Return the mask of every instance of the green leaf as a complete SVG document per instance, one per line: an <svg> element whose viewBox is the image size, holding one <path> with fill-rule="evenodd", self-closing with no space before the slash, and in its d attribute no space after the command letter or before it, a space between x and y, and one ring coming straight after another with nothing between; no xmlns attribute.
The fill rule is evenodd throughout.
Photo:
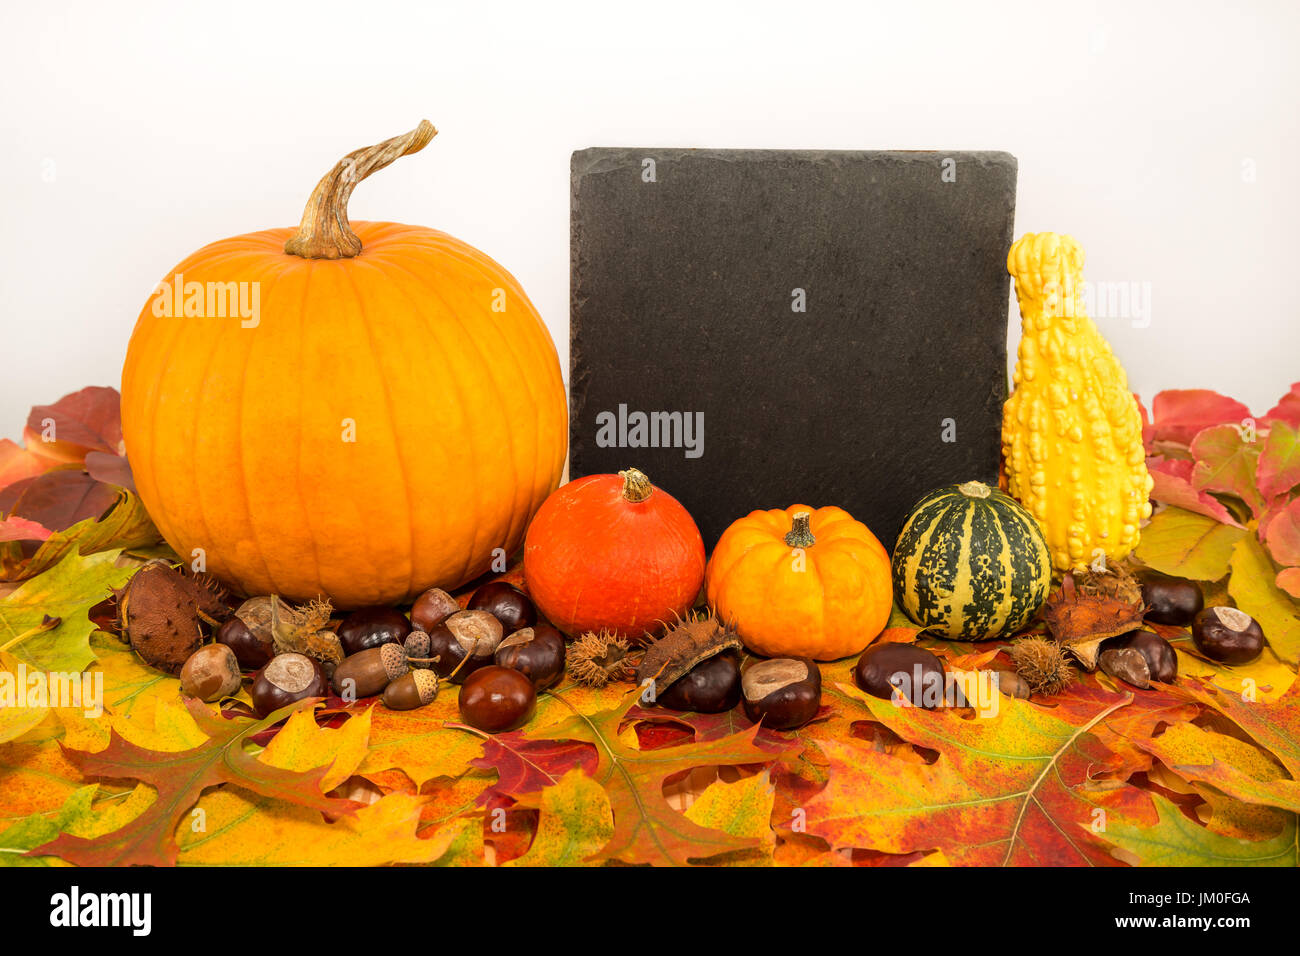
<svg viewBox="0 0 1300 956"><path fill-rule="evenodd" d="M545 787L540 792L520 796L518 805L538 808L540 812L537 832L529 849L523 856L503 864L509 867L590 865L587 861L601 850L613 836L614 828L610 804L603 787L576 768L564 774L555 786Z"/></svg>
<svg viewBox="0 0 1300 956"><path fill-rule="evenodd" d="M1273 652L1284 662L1295 665L1300 658L1300 609L1276 584L1277 571L1270 558L1253 535L1247 535L1240 538L1234 547L1231 558L1232 575L1228 587L1229 593L1237 607L1249 614L1258 621Z"/></svg>
<svg viewBox="0 0 1300 956"><path fill-rule="evenodd" d="M80 788L73 792L58 811L51 814L35 814L21 819L0 834L0 867L43 867L51 865L53 857L25 856L27 852L54 840L74 822L89 817L92 813L92 806L99 786L92 784Z"/></svg>
<svg viewBox="0 0 1300 956"><path fill-rule="evenodd" d="M1224 524L1211 518L1179 508L1170 507L1156 514L1142 532L1135 554L1144 563L1160 572L1194 580L1217 581L1229 573L1229 562L1235 545L1247 532L1243 529Z"/></svg>
<svg viewBox="0 0 1300 956"><path fill-rule="evenodd" d="M1277 420L1271 423L1269 433L1263 444L1258 462L1257 475L1258 488L1265 499L1270 499L1277 495L1286 493L1300 484L1300 430L1293 428L1285 421Z"/></svg>
<svg viewBox="0 0 1300 956"><path fill-rule="evenodd" d="M1158 794L1152 794L1160 820L1155 826L1136 825L1121 818L1112 820L1103 835L1105 839L1138 859L1143 866L1298 866L1296 820L1293 815L1281 834L1273 839L1257 842L1219 835L1187 818L1170 800Z"/></svg>
<svg viewBox="0 0 1300 956"><path fill-rule="evenodd" d="M89 636L96 629L88 617L89 608L108 597L110 589L121 587L137 569L116 567L117 549L83 556L74 550L68 553L50 570L25 582L0 602L0 650L10 654L32 667L51 672L79 673L96 659L89 646ZM42 629L42 621L47 616L60 619L60 624L52 629Z"/></svg>

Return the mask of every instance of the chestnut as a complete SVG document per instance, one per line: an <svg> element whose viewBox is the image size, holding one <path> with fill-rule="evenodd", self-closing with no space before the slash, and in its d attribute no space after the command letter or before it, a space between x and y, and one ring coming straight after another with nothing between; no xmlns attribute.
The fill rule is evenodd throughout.
<svg viewBox="0 0 1300 956"><path fill-rule="evenodd" d="M386 605L358 609L350 613L336 631L345 654L349 655L387 643L401 643L411 630L410 621L399 611Z"/></svg>
<svg viewBox="0 0 1300 956"><path fill-rule="evenodd" d="M723 653L707 659L697 665L662 691L657 693L655 703L670 710L689 711L703 714L722 713L733 709L741 700L741 677L739 664L731 653Z"/></svg>
<svg viewBox="0 0 1300 956"><path fill-rule="evenodd" d="M821 673L816 663L807 658L777 658L753 663L744 672L741 682L744 711L749 720L775 730L791 730L804 725L815 717L821 705Z"/></svg>
<svg viewBox="0 0 1300 956"><path fill-rule="evenodd" d="M1112 649L1135 649L1146 659L1150 680L1166 683L1174 681L1177 675L1178 666L1176 653L1171 644L1154 632L1147 630L1135 630L1123 635L1103 641L1100 647L1101 652Z"/></svg>
<svg viewBox="0 0 1300 956"><path fill-rule="evenodd" d="M217 643L203 646L190 655L180 670L181 691L185 694L208 703L237 693L241 685L240 665L233 650L226 645Z"/></svg>
<svg viewBox="0 0 1300 956"><path fill-rule="evenodd" d="M868 647L861 656L854 670L854 679L857 686L868 694L883 699L892 699L895 692L915 706L933 707L943 700L945 671L940 660L930 651L911 644L891 642Z"/></svg>
<svg viewBox="0 0 1300 956"><path fill-rule="evenodd" d="M546 623L520 629L509 635L498 645L494 654L495 664L518 670L531 680L536 690L542 690L557 683L565 671L566 653L565 642L559 631Z"/></svg>
<svg viewBox="0 0 1300 956"><path fill-rule="evenodd" d="M456 600L447 592L439 588L430 588L418 596L413 605L410 614L410 622L414 629L427 632L451 615L461 610Z"/></svg>
<svg viewBox="0 0 1300 956"><path fill-rule="evenodd" d="M242 670L253 671L265 666L275 655L274 644L269 640L264 640L252 631L243 620L236 616L232 616L219 627L216 633L217 642L230 648L234 654Z"/></svg>
<svg viewBox="0 0 1300 956"><path fill-rule="evenodd" d="M1204 607L1204 598L1200 587L1196 582L1171 576L1149 569L1142 569L1137 575L1141 588L1142 599L1147 608L1144 618L1155 623L1187 627Z"/></svg>
<svg viewBox="0 0 1300 956"><path fill-rule="evenodd" d="M429 632L429 656L436 659L433 668L440 677L460 683L476 670L492 663L494 654L503 637L503 629L500 621L488 612L480 610L465 610L453 614Z"/></svg>
<svg viewBox="0 0 1300 956"><path fill-rule="evenodd" d="M536 704L536 695L532 682L520 671L496 665L489 665L479 669L466 678L459 691L458 704L461 715L467 724L489 733L505 732L522 726L533 714Z"/></svg>
<svg viewBox="0 0 1300 956"><path fill-rule="evenodd" d="M1029 699L1031 695L1031 689L1028 683L1013 670L995 670L992 672L998 691L1006 696L1019 699Z"/></svg>
<svg viewBox="0 0 1300 956"><path fill-rule="evenodd" d="M1247 663L1257 658L1263 651L1265 636L1259 623L1247 613L1233 607L1217 606L1205 609L1197 614L1192 624L1192 637L1197 648L1208 657L1219 662L1232 665Z"/></svg>
<svg viewBox="0 0 1300 956"><path fill-rule="evenodd" d="M1121 680L1141 689L1146 689L1150 687L1151 672L1146 658L1137 648L1116 648L1112 647L1101 651L1098 657L1098 666L1103 673Z"/></svg>
<svg viewBox="0 0 1300 956"><path fill-rule="evenodd" d="M388 684L383 693L382 700L385 706L392 710L411 710L428 704L437 696L439 681L435 673L429 670L413 670L399 677Z"/></svg>
<svg viewBox="0 0 1300 956"><path fill-rule="evenodd" d="M254 709L259 717L264 717L281 708L310 697L325 697L330 687L319 663L304 655L290 652L277 655L254 675L250 695Z"/></svg>
<svg viewBox="0 0 1300 956"><path fill-rule="evenodd" d="M496 581L483 585L475 591L467 605L467 609L487 611L499 620L506 634L534 625L537 620L536 610L532 600L519 589L504 581Z"/></svg>
<svg viewBox="0 0 1300 956"><path fill-rule="evenodd" d="M389 643L367 649L347 657L336 666L331 677L331 683L336 694L349 702L381 693L388 685L409 670L406 654L401 646Z"/></svg>

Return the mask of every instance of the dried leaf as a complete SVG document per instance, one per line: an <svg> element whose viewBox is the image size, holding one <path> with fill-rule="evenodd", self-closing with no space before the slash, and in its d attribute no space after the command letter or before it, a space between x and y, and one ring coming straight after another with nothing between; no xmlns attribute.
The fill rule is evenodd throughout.
<svg viewBox="0 0 1300 956"><path fill-rule="evenodd" d="M1234 546L1246 534L1244 530L1180 508L1169 507L1157 513L1143 531L1134 555L1148 566L1163 573L1194 580L1207 581L1219 580L1228 574L1230 560Z"/></svg>
<svg viewBox="0 0 1300 956"><path fill-rule="evenodd" d="M323 797L319 787L328 767L300 773L274 768L262 762L244 746L247 738L285 719L292 711L311 706L310 700L278 711L263 720L224 719L213 715L203 704L189 699L186 706L208 740L203 745L175 753L155 751L130 743L114 730L107 748L94 753L65 748L65 755L86 776L120 780L136 780L154 786L158 796L148 809L122 828L89 840L63 834L38 850L80 865L171 865L179 852L175 837L177 827L205 789L228 782L252 793L304 806L318 812L342 815L356 808L351 802Z"/></svg>
<svg viewBox="0 0 1300 956"><path fill-rule="evenodd" d="M614 828L609 801L602 787L579 770L571 768L554 784L528 795L522 795L520 805L537 809L540 813L537 831L528 850L522 855L504 864L508 866L573 866L590 865L589 861L613 836Z"/></svg>

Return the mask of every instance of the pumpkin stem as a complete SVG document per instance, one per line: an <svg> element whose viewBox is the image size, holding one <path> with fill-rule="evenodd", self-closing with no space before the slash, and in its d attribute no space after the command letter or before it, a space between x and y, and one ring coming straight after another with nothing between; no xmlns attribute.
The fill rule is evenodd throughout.
<svg viewBox="0 0 1300 956"><path fill-rule="evenodd" d="M797 512L792 519L792 530L786 534L784 539L787 546L794 548L808 548L815 544L816 540L810 529L811 512Z"/></svg>
<svg viewBox="0 0 1300 956"><path fill-rule="evenodd" d="M617 473L624 481L622 493L624 498L631 503L639 503L648 499L653 492L653 487L647 476L636 468L630 468Z"/></svg>
<svg viewBox="0 0 1300 956"><path fill-rule="evenodd" d="M355 185L400 157L420 150L429 143L437 131L427 120L422 120L415 130L371 146L353 151L341 160L319 181L307 203L300 225L284 246L285 252L309 259L334 259L355 257L361 252L362 244L350 227L347 212L347 204Z"/></svg>
<svg viewBox="0 0 1300 956"><path fill-rule="evenodd" d="M990 497L991 491L988 485L979 481L969 481L958 485L958 491L968 498L983 499Z"/></svg>

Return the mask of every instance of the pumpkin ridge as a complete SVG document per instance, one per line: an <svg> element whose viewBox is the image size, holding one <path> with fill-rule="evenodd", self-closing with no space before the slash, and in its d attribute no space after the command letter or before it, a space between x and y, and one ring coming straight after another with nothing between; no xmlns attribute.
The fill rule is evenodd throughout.
<svg viewBox="0 0 1300 956"><path fill-rule="evenodd" d="M299 504L311 544L313 557L313 578L320 584L323 579L323 569L321 564L317 530L313 523L313 511L308 507L304 492L303 476L304 416L304 409L306 390L299 386L297 445L297 456L295 468ZM298 336L300 348L305 347L307 335L307 304L310 298L311 282L316 273L316 264L318 260L307 260L310 264L303 279L303 294L298 317Z"/></svg>
<svg viewBox="0 0 1300 956"><path fill-rule="evenodd" d="M510 356L512 367L506 377L506 388L515 387L521 383L538 416L542 415L542 404L529 376L523 373L525 364L520 359L520 353L511 331L492 318L493 314L490 309L485 311L503 353ZM540 442L534 441L532 481L525 487L523 481L516 484L510 522L506 529L506 540L497 543L504 548L526 531L527 521L518 505L522 495L531 507L527 514L535 514L537 477L541 454ZM507 270L498 266L500 273L496 276L488 274L480 265L452 252L447 252L447 257L473 267L480 278L490 283L505 279L510 287L507 294L519 297L535 315L535 308L515 279ZM490 374L493 384L500 391L500 381L497 375L498 368L502 363L489 359L475 339L474 344ZM518 467L517 443L515 439L516 429L507 427L506 433L512 467ZM436 297L442 298L438 290L430 288ZM459 323L461 313L456 313ZM516 520L522 523L516 528Z"/></svg>

